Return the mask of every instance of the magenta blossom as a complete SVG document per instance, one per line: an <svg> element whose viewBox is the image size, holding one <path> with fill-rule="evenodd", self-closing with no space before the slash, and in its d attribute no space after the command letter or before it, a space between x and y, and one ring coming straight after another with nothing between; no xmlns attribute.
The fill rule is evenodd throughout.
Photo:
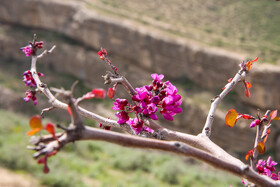
<svg viewBox="0 0 280 187"><path fill-rule="evenodd" d="M277 165L277 162L273 161L270 155L267 160L266 167L268 169L273 172L274 170L275 172L275 170L274 166Z"/></svg>
<svg viewBox="0 0 280 187"><path fill-rule="evenodd" d="M26 56L29 56L35 54L36 50L42 48L44 43L45 42L41 41L39 42L35 42L35 44L30 44L24 47L22 47L19 49L23 51L21 52L24 52Z"/></svg>
<svg viewBox="0 0 280 187"><path fill-rule="evenodd" d="M143 130L145 131L153 134L154 132L154 130L148 127L144 127Z"/></svg>
<svg viewBox="0 0 280 187"><path fill-rule="evenodd" d="M165 76L161 74L159 75L155 73L153 74L151 74L151 76L155 81L160 82L161 82L161 81L164 77Z"/></svg>
<svg viewBox="0 0 280 187"><path fill-rule="evenodd" d="M24 52L26 56L30 56L33 52L31 44L28 45L24 47L23 47L19 49L23 51L21 52Z"/></svg>
<svg viewBox="0 0 280 187"><path fill-rule="evenodd" d="M26 94L26 97L23 99L27 102L31 100L32 100L34 105L38 104L37 103L37 99L35 95L37 93L34 91L27 90L25 94Z"/></svg>
<svg viewBox="0 0 280 187"><path fill-rule="evenodd" d="M124 111L122 111L115 114L118 118L119 118L117 122L117 123L121 124L125 124L129 119L128 113Z"/></svg>
<svg viewBox="0 0 280 187"><path fill-rule="evenodd" d="M36 86L36 83L34 79L30 70L26 71L23 73L23 81L25 84L25 86L30 86L32 88ZM44 75L44 74L37 72L39 73L37 73L39 77L43 77Z"/></svg>
<svg viewBox="0 0 280 187"><path fill-rule="evenodd" d="M138 119L139 118L135 118L128 120L128 124L131 125L131 126L135 131L136 134L139 134L143 129L143 121Z"/></svg>
<svg viewBox="0 0 280 187"><path fill-rule="evenodd" d="M273 161L271 157L269 156L267 160L267 161L260 159L257 164L256 166L257 168L258 173L265 175L275 180L280 180L280 172L278 173L278 177L276 173L272 173L274 170L275 172L275 167L273 166L277 165L277 162Z"/></svg>
<svg viewBox="0 0 280 187"><path fill-rule="evenodd" d="M143 123L140 116L143 116L154 120L158 120L158 115L157 117L156 112L160 110L160 112L165 119L172 121L175 115L182 112L182 108L179 108L182 102L181 97L178 93L178 89L168 81L162 82L164 75L161 74L159 75L155 73L150 76L154 79L151 85L145 85L139 88L136 88L136 94L131 97L133 102L131 106L126 99L116 99L112 108L112 109L121 111L115 114L119 118L117 123L122 124L128 122L133 128L138 135L143 129ZM128 121L129 118L127 113L131 113L134 112L137 117L133 119ZM146 128L149 133L151 131Z"/></svg>
<svg viewBox="0 0 280 187"><path fill-rule="evenodd" d="M114 110L125 110L125 108L128 104L128 101L125 99L116 99L115 101L117 102L113 102L114 106L114 107L111 108Z"/></svg>

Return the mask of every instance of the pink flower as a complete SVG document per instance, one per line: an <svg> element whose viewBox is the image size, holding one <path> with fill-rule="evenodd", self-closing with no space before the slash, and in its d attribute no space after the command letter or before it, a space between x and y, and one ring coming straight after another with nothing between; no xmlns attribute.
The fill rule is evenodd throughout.
<svg viewBox="0 0 280 187"><path fill-rule="evenodd" d="M28 45L19 49L23 50L21 51L24 52L26 56L30 56L33 52L31 44Z"/></svg>
<svg viewBox="0 0 280 187"><path fill-rule="evenodd" d="M125 124L129 119L128 113L124 111L120 111L122 112L119 112L115 114L119 119L118 118L117 123L121 124Z"/></svg>
<svg viewBox="0 0 280 187"><path fill-rule="evenodd" d="M274 166L277 165L277 162L273 161L271 157L270 155L267 160L267 161L266 165L267 163L266 168L273 172L274 170L275 172L275 170Z"/></svg>
<svg viewBox="0 0 280 187"><path fill-rule="evenodd" d="M128 101L125 99L119 99L119 98L115 100L117 102L113 102L113 105L115 105L111 108L114 110L125 110L125 107L128 105Z"/></svg>
<svg viewBox="0 0 280 187"><path fill-rule="evenodd" d="M32 100L34 105L38 104L37 103L37 99L35 95L37 93L34 91L27 90L25 94L26 94L26 97L23 99L27 102L31 100Z"/></svg>
<svg viewBox="0 0 280 187"><path fill-rule="evenodd" d="M135 118L128 121L129 126L130 124L133 129L134 129L136 134L139 134L143 129L143 121L138 119L139 118Z"/></svg>

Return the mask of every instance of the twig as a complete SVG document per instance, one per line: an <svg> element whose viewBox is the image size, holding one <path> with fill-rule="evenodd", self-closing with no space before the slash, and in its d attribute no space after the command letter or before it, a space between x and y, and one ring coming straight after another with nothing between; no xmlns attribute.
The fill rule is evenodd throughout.
<svg viewBox="0 0 280 187"><path fill-rule="evenodd" d="M259 153L257 149L256 148L258 144L258 143L262 141L262 136L263 132L262 134L263 124L265 122L261 122L260 125L257 126L256 135L254 144L254 148L253 157L250 158L251 166L256 172L256 170L257 158ZM265 114L265 116L268 116L270 112L270 110L267 110ZM267 128L263 129L266 130L266 129Z"/></svg>
<svg viewBox="0 0 280 187"><path fill-rule="evenodd" d="M56 45L54 45L50 50L46 50L42 53L36 57L39 59L43 57L48 54L52 53L53 51L56 47Z"/></svg>
<svg viewBox="0 0 280 187"><path fill-rule="evenodd" d="M246 70L245 72L242 68L235 76L232 80L231 82L226 85L224 90L219 94L221 95L216 96L213 101L210 108L206 121L204 127L202 131L202 135L209 137L210 137L211 133L211 130L214 119L214 114L216 110L218 105L222 100L232 89L240 80L244 79L246 75Z"/></svg>

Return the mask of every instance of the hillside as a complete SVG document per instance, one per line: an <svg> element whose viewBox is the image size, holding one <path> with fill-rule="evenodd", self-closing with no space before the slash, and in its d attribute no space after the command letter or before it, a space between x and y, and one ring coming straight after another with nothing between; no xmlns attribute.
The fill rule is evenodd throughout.
<svg viewBox="0 0 280 187"><path fill-rule="evenodd" d="M168 34L183 37L196 42L202 45L219 47L240 53L246 54L247 57L256 56L262 57L263 61L267 62L280 64L280 60L279 56L280 50L280 19L279 15L280 7L280 3L275 1L270 1L256 0L248 1L238 0L234 1L226 0L221 1L217 0L209 0L205 2L204 0L175 0L171 1L165 0L160 0L152 1L146 0L140 1L120 0L116 1L108 0L87 0L87 6L100 13L118 17L124 19L132 20L140 24L161 30Z"/></svg>

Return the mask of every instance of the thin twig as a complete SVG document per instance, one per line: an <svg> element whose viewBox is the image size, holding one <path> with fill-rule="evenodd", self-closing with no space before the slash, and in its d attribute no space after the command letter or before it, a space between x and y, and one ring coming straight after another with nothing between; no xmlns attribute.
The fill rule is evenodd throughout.
<svg viewBox="0 0 280 187"><path fill-rule="evenodd" d="M43 57L48 54L52 53L53 51L56 47L56 45L54 45L50 50L46 50L36 57L39 59Z"/></svg>
<svg viewBox="0 0 280 187"><path fill-rule="evenodd" d="M211 133L212 126L214 119L214 115L218 105L222 100L232 89L240 80L244 79L246 75L246 71L245 71L241 69L235 76L232 80L231 82L226 85L224 90L219 94L221 95L216 96L213 101L210 108L206 121L204 127L202 131L202 135L206 135L204 136L210 137Z"/></svg>

